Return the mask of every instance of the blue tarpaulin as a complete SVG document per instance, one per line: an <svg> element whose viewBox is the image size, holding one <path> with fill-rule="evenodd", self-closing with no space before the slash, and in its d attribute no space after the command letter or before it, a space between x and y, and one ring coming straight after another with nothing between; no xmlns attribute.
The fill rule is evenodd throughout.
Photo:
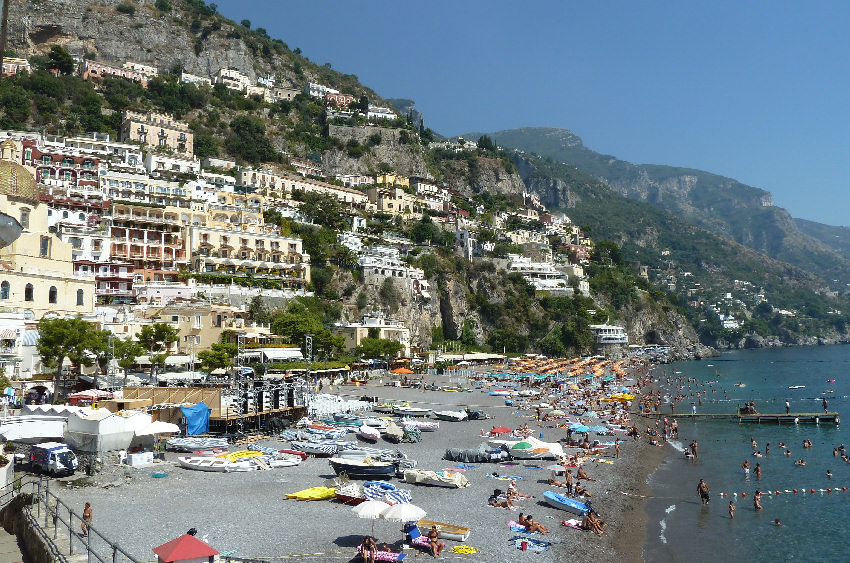
<svg viewBox="0 0 850 563"><path fill-rule="evenodd" d="M187 421L187 433L189 436L201 434L208 432L209 428L209 420L211 409L204 403L202 402L190 407L180 407L183 414Z"/></svg>

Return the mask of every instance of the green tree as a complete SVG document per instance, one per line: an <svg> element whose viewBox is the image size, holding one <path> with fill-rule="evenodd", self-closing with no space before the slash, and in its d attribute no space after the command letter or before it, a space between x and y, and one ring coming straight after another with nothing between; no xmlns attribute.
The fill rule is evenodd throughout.
<svg viewBox="0 0 850 563"><path fill-rule="evenodd" d="M249 29L251 28L251 24L250 20L246 19L244 19L240 21L241 25Z"/></svg>
<svg viewBox="0 0 850 563"><path fill-rule="evenodd" d="M248 308L248 318L255 322L264 324L268 322L270 318L269 312L262 298L258 294L250 300Z"/></svg>
<svg viewBox="0 0 850 563"><path fill-rule="evenodd" d="M135 15L136 8L133 4L128 1L126 1L116 6L116 9L119 13L124 14L131 16Z"/></svg>
<svg viewBox="0 0 850 563"><path fill-rule="evenodd" d="M53 45L48 53L49 63L49 68L54 68L64 75L70 75L74 73L76 65L75 62L69 52L59 45Z"/></svg>
<svg viewBox="0 0 850 563"><path fill-rule="evenodd" d="M244 115L240 115L232 120L230 124L230 133L225 142L225 146L230 154L241 158L252 163L278 161L278 154L265 134L265 126L261 120Z"/></svg>
<svg viewBox="0 0 850 563"><path fill-rule="evenodd" d="M143 326L138 337L139 342L148 352L151 365L150 378L152 382L164 366L169 353L170 345L178 341L178 330L166 323L153 323L155 324Z"/></svg>
<svg viewBox="0 0 850 563"><path fill-rule="evenodd" d="M168 12L172 10L172 6L169 0L156 0L155 4L155 8L161 11Z"/></svg>
<svg viewBox="0 0 850 563"><path fill-rule="evenodd" d="M146 350L141 344L130 338L126 339L114 338L113 342L114 356L118 366L124 371L124 378L123 385L126 386L128 381L129 369L137 363L136 358L144 354Z"/></svg>
<svg viewBox="0 0 850 563"><path fill-rule="evenodd" d="M204 350L199 353L198 357L203 368L209 373L217 369L225 369L233 365L237 352L237 345L224 342L213 343L209 350Z"/></svg>
<svg viewBox="0 0 850 563"><path fill-rule="evenodd" d="M367 337L362 340L359 346L355 348L355 354L360 358L387 358L396 357L404 348L403 344L395 340Z"/></svg>
<svg viewBox="0 0 850 563"><path fill-rule="evenodd" d="M79 318L64 319L60 318L50 319L44 318L38 323L39 339L37 348L44 364L56 368L54 379L54 396L59 397L59 382L61 377L64 360L68 358L78 366L90 366L94 362L86 353L91 341L89 332L95 330L92 324Z"/></svg>

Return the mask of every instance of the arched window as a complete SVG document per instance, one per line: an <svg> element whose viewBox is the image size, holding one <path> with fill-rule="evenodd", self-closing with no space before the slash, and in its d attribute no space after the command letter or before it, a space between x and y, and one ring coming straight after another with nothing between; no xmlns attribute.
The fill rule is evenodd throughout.
<svg viewBox="0 0 850 563"><path fill-rule="evenodd" d="M49 303L54 304L58 303L57 302L57 296L58 294L57 289L55 286L51 286L49 290Z"/></svg>
<svg viewBox="0 0 850 563"><path fill-rule="evenodd" d="M3 281L0 285L0 299L6 300L10 298L10 285L8 281Z"/></svg>
<svg viewBox="0 0 850 563"><path fill-rule="evenodd" d="M77 292L76 296L77 296L76 302L77 306L83 306L84 304L84 292L82 289L78 289Z"/></svg>
<svg viewBox="0 0 850 563"><path fill-rule="evenodd" d="M26 284L25 289L25 296L24 294L25 301L34 301L33 292L33 285L31 284Z"/></svg>

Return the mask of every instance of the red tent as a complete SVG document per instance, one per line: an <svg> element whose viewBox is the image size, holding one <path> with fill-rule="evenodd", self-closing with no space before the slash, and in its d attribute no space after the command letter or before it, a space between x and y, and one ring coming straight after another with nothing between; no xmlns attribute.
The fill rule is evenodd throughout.
<svg viewBox="0 0 850 563"><path fill-rule="evenodd" d="M210 563L214 561L214 556L219 554L219 552L204 542L189 534L185 534L157 547L152 550L158 557L160 563L169 563L201 558L209 558Z"/></svg>

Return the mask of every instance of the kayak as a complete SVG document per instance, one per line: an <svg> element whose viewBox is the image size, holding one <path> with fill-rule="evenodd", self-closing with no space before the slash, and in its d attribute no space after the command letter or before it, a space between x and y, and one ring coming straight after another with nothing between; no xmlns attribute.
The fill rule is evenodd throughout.
<svg viewBox="0 0 850 563"><path fill-rule="evenodd" d="M326 487L319 486L321 487L313 487L285 495L287 499L292 499L304 501L305 500L324 500L334 498L337 489Z"/></svg>

